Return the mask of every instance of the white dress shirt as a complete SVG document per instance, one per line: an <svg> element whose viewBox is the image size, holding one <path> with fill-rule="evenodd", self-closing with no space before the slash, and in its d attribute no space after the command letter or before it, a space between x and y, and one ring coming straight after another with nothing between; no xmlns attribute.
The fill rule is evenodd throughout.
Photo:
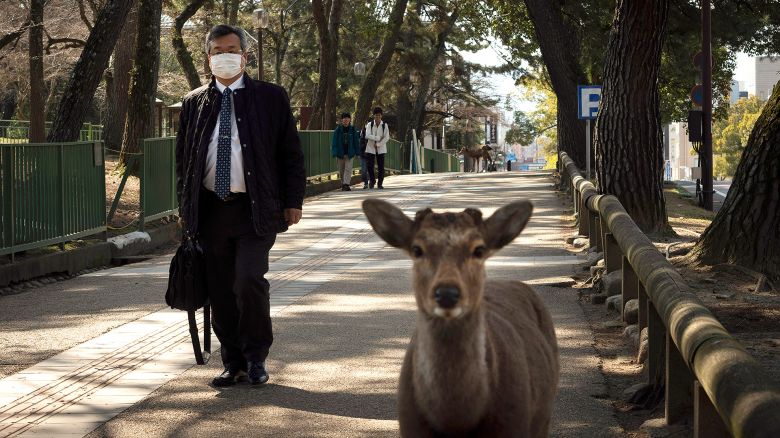
<svg viewBox="0 0 780 438"><path fill-rule="evenodd" d="M225 86L216 79L216 86L220 93L223 93L225 89L229 87L234 92L231 96L231 148L230 171L230 192L237 193L246 191L243 166L243 159L236 119L235 110L235 91L244 88L243 75L229 86ZM211 136L207 151L203 184L206 189L214 191L215 185L215 177L217 161L218 139L220 124L219 118L217 118L217 123Z"/></svg>

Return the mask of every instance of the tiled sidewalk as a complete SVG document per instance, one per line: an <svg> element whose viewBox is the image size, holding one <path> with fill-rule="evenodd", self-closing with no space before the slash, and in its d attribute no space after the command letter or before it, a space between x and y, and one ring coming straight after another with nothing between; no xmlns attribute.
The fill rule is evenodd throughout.
<svg viewBox="0 0 780 438"><path fill-rule="evenodd" d="M82 436L148 395L160 386L190 368L194 362L185 312L166 309L146 316L61 353L21 372L0 380L0 437L63 436ZM384 243L372 238L373 233L364 216L360 215L308 248L288 255L271 263L267 277L271 285L271 314L275 314L383 247ZM426 206L437 197L430 185L423 191L416 189L398 192L393 202L410 213ZM167 265L158 265L150 268L121 267L93 273L86 277L129 277L167 274ZM212 351L218 351L218 341L213 336ZM202 325L202 311L198 322Z"/></svg>

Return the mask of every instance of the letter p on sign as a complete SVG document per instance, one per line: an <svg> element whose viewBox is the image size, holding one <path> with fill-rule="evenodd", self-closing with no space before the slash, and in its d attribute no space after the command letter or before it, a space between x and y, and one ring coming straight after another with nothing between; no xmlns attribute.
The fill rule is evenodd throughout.
<svg viewBox="0 0 780 438"><path fill-rule="evenodd" d="M587 120L596 118L598 111L602 87L599 85L588 85L584 86L578 86L578 118Z"/></svg>

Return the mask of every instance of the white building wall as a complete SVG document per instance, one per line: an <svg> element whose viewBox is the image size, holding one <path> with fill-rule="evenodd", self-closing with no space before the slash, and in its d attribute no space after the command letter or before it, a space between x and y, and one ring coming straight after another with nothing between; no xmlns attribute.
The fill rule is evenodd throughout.
<svg viewBox="0 0 780 438"><path fill-rule="evenodd" d="M671 169L671 176L672 180L691 180L691 168L698 166L698 155L693 152L693 144L688 140L687 123L681 122L677 122L669 125L669 157Z"/></svg>
<svg viewBox="0 0 780 438"><path fill-rule="evenodd" d="M773 88L780 78L780 56L761 56L759 57L755 57L755 72L756 94L757 97L762 100L768 100L771 95Z"/></svg>

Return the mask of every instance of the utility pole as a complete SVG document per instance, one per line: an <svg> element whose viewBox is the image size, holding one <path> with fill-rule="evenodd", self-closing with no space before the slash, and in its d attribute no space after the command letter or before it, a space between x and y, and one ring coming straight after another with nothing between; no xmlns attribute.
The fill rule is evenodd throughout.
<svg viewBox="0 0 780 438"><path fill-rule="evenodd" d="M701 0L702 10L702 54L701 59L703 94L702 117L702 147L700 153L700 162L702 181L703 208L709 211L713 211L713 162L712 139L712 62L711 39L711 13L710 0Z"/></svg>

